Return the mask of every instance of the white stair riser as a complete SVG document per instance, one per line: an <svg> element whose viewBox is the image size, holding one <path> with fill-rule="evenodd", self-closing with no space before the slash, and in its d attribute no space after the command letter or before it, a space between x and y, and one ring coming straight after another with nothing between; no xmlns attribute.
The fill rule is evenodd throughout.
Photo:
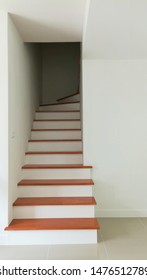
<svg viewBox="0 0 147 280"><path fill-rule="evenodd" d="M33 128L36 129L80 129L81 126L80 121L34 121L33 124Z"/></svg>
<svg viewBox="0 0 147 280"><path fill-rule="evenodd" d="M69 110L80 110L80 103L73 103L69 104L60 104L54 105L40 106L39 109L41 111L51 111L60 110L58 111L62 110L60 111Z"/></svg>
<svg viewBox="0 0 147 280"><path fill-rule="evenodd" d="M91 175L91 169L85 168L87 169L78 169L72 168L74 169L23 169L22 172L22 178L25 179L62 179L90 179Z"/></svg>
<svg viewBox="0 0 147 280"><path fill-rule="evenodd" d="M49 244L47 245L54 244L96 244L97 242L97 230L41 230L43 231L37 230L39 231L11 231L7 232L8 241L8 245L35 245L39 244L40 245L44 245Z"/></svg>
<svg viewBox="0 0 147 280"><path fill-rule="evenodd" d="M86 197L92 196L92 186L22 186L18 187L18 197L77 197L87 196Z"/></svg>
<svg viewBox="0 0 147 280"><path fill-rule="evenodd" d="M31 140L43 140L60 139L81 139L81 131L32 131L31 134Z"/></svg>
<svg viewBox="0 0 147 280"><path fill-rule="evenodd" d="M63 100L57 102L60 103L69 102L73 102L80 101L80 94L76 94L76 95L69 97L63 99Z"/></svg>
<svg viewBox="0 0 147 280"><path fill-rule="evenodd" d="M80 205L70 206L59 205L55 206L14 206L13 209L13 217L17 219L46 218L87 218L94 217L94 206L92 205L86 205L78 206Z"/></svg>
<svg viewBox="0 0 147 280"><path fill-rule="evenodd" d="M25 158L25 164L82 164L83 160L83 155L81 154L46 154L38 155L40 154L36 154L34 155L26 155Z"/></svg>
<svg viewBox="0 0 147 280"><path fill-rule="evenodd" d="M36 112L35 117L35 119L51 119L49 120L56 119L80 119L80 112Z"/></svg>
<svg viewBox="0 0 147 280"><path fill-rule="evenodd" d="M28 147L28 151L82 151L82 143L81 141L77 141L73 142L73 141L71 142L29 142Z"/></svg>

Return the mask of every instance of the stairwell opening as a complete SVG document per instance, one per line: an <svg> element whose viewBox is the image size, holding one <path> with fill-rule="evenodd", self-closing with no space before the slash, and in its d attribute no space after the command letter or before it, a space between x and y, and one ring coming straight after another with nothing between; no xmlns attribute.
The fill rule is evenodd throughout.
<svg viewBox="0 0 147 280"><path fill-rule="evenodd" d="M41 46L42 68L42 83L41 104L55 103L58 99L75 93L79 91L80 67L80 43L42 43Z"/></svg>

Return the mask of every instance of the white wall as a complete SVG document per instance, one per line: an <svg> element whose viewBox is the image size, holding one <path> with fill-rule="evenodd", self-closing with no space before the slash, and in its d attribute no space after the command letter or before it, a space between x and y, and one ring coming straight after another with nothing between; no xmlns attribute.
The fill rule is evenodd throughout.
<svg viewBox="0 0 147 280"><path fill-rule="evenodd" d="M147 123L147 60L83 60L83 116L84 126L83 130L84 142L84 164L93 164L93 178L95 183L94 192L97 202L97 216L147 216Z"/></svg>
<svg viewBox="0 0 147 280"><path fill-rule="evenodd" d="M27 146L35 110L38 108L41 88L41 62L40 49L34 45L30 44L25 44L22 39L10 17L8 23L8 50L9 82L9 222L12 218L12 204L17 196L17 184L21 177L21 168L24 162L24 157Z"/></svg>
<svg viewBox="0 0 147 280"><path fill-rule="evenodd" d="M85 10L85 4L86 0L42 0L0 0L0 5L3 9L12 14L15 21L16 25L20 31L25 42L76 42L81 41L82 37L83 25L83 21Z"/></svg>
<svg viewBox="0 0 147 280"><path fill-rule="evenodd" d="M83 43L84 41L84 48L83 50L84 58L89 59L143 59L147 59L147 38L146 34L147 18L146 14L147 8L147 0L87 0L89 3L89 9L88 16L86 16L84 34Z"/></svg>
<svg viewBox="0 0 147 280"><path fill-rule="evenodd" d="M0 140L0 214L0 242L1 244L4 240L4 236L3 229L6 224L8 221L8 203L7 199L8 195L8 56L7 35L7 15L4 11L0 11L0 102L1 106L0 113L0 129L1 133Z"/></svg>
<svg viewBox="0 0 147 280"><path fill-rule="evenodd" d="M77 92L79 81L79 74L80 52L80 43L52 43L50 44L42 44L42 58L43 64L42 69L43 67L42 78L42 104L53 103L58 99L71 94Z"/></svg>

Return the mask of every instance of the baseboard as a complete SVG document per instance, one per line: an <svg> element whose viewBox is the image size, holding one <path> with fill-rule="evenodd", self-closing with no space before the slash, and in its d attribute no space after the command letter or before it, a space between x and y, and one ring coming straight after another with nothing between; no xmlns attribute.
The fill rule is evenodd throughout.
<svg viewBox="0 0 147 280"><path fill-rule="evenodd" d="M96 208L95 211L95 216L98 217L110 217L114 218L121 217L129 217L127 218L135 217L133 218L138 217L147 217L147 209L100 209Z"/></svg>

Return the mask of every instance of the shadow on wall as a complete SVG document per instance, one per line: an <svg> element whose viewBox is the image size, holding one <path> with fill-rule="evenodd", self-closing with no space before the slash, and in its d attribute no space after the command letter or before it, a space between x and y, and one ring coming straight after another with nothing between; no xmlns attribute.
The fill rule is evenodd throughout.
<svg viewBox="0 0 147 280"><path fill-rule="evenodd" d="M57 99L76 93L79 88L80 70L80 42L74 42L74 38L76 38L76 34L74 34L74 31L62 28L58 29L54 26L53 26L40 22L33 21L27 18L21 17L17 15L12 14L11 16L18 30L21 35L24 42L29 43L33 42L37 43L41 46L40 50L40 54L42 59L42 77L41 75L42 91L41 104L55 103ZM61 42L66 37L68 42ZM40 38L40 40L36 42L36 38Z"/></svg>
<svg viewBox="0 0 147 280"><path fill-rule="evenodd" d="M80 43L53 43L49 44L42 44L42 70L43 68L42 77L42 104L55 103L57 99L65 97L65 96L73 94L77 92L79 84L79 75L80 47Z"/></svg>
<svg viewBox="0 0 147 280"><path fill-rule="evenodd" d="M45 42L64 42L63 39L66 35L67 41L68 42L76 42L76 34L73 30L69 30L67 26L67 28L66 30L61 27L60 29L57 29L56 26L49 24L37 21L33 21L28 18L20 16L16 14L10 14L11 17L13 21L21 35L23 40L26 42L34 42L38 43ZM37 42L36 38L40 38L39 42L38 40Z"/></svg>

